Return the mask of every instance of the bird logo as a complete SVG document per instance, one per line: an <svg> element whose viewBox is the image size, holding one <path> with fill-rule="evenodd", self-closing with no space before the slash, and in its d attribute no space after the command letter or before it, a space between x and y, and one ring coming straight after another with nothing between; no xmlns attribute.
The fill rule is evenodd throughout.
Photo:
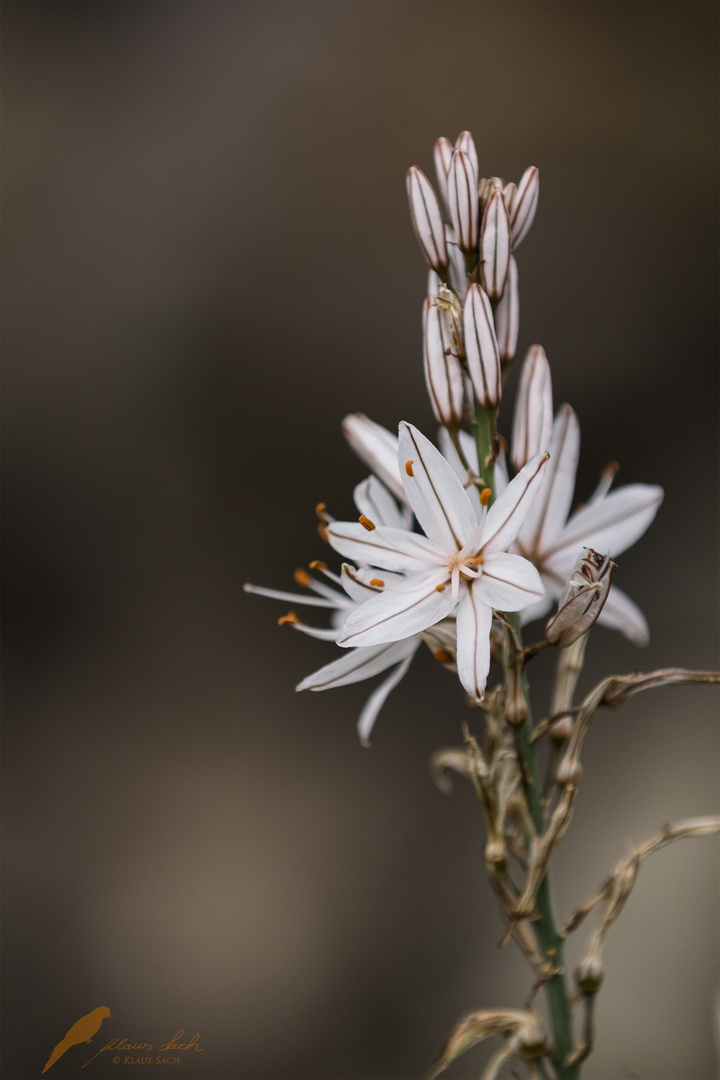
<svg viewBox="0 0 720 1080"><path fill-rule="evenodd" d="M101 1006L82 1017L70 1028L64 1037L55 1047L42 1071L43 1075L71 1046L83 1043L89 1043L100 1028L104 1019L110 1017L111 1013L109 1008Z"/></svg>

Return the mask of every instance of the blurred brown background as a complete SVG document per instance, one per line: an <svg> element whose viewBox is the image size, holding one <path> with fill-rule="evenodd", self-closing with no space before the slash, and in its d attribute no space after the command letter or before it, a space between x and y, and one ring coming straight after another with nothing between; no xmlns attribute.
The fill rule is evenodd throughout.
<svg viewBox="0 0 720 1080"><path fill-rule="evenodd" d="M244 580L287 589L294 568L327 553L316 534L313 505L322 498L340 518L352 513L351 487L366 474L339 433L343 414L360 409L391 428L404 418L433 433L420 364L420 313L426 273L408 219L403 176L412 163L431 173L433 139L473 130L483 171L517 179L529 163L542 171L539 216L520 252L521 352L539 340L553 365L555 400L574 404L584 433L577 497L586 498L610 457L622 462L619 482L662 482L667 498L649 535L622 558L618 581L648 614L653 640L642 655L615 633L594 633L584 687L606 673L669 665L715 667L717 648L717 4L711 3L6 3L4 6L5 570L4 1077L35 1077L70 1024L100 1004L113 1011L91 1046L68 1051L48 1077L407 1078L423 1075L455 1020L469 1008L522 1005L531 983L515 948L496 950L503 929L481 870L482 828L476 800L464 787L446 799L431 784L426 763L437 746L457 742L465 708L457 685L424 654L382 711L372 751L359 748L354 725L369 686L295 696L295 682L334 656L332 648L274 625L284 606L242 593ZM694 840L650 859L607 948L608 978L598 1006L598 1044L587 1077L700 1078L716 1076L714 1025L718 988L716 844ZM717 801L716 695L706 687L650 693L599 719L588 741L579 809L558 864L558 907L565 915L595 891L612 865L666 821L713 812ZM205 1047L176 1066L113 1066L109 1053L79 1068L112 1037L161 1044L182 1027ZM490 1046L459 1059L449 1077L478 1076Z"/></svg>

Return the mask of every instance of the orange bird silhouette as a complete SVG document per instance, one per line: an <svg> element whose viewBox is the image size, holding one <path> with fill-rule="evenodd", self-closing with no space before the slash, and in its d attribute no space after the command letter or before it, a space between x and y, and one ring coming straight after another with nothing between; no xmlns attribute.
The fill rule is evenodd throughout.
<svg viewBox="0 0 720 1080"><path fill-rule="evenodd" d="M112 1016L108 1007L98 1007L78 1020L69 1030L64 1037L56 1046L52 1052L48 1061L42 1071L43 1075L71 1046L85 1042L89 1043L100 1028L104 1019Z"/></svg>

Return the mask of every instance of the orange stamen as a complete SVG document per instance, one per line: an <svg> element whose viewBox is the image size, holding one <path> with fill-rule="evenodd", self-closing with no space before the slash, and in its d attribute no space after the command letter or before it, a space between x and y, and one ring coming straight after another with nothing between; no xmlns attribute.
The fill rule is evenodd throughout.
<svg viewBox="0 0 720 1080"><path fill-rule="evenodd" d="M312 580L305 570L301 568L297 568L294 573L294 578L297 584L305 587L309 586Z"/></svg>
<svg viewBox="0 0 720 1080"><path fill-rule="evenodd" d="M438 650L434 652L434 658L440 662L446 664L452 662L452 656L446 651L442 649L438 649Z"/></svg>
<svg viewBox="0 0 720 1080"><path fill-rule="evenodd" d="M328 569L327 564L319 560L313 560L309 565L311 570L317 570L322 571Z"/></svg>
<svg viewBox="0 0 720 1080"><path fill-rule="evenodd" d="M359 523L368 531L375 531L376 527L374 523L364 515L360 515L359 519Z"/></svg>
<svg viewBox="0 0 720 1080"><path fill-rule="evenodd" d="M441 592L445 591L446 587L446 584L440 584L436 586L436 591Z"/></svg>
<svg viewBox="0 0 720 1080"><path fill-rule="evenodd" d="M327 529L325 524L322 520L318 523L317 530L319 535L324 542L328 543Z"/></svg>
<svg viewBox="0 0 720 1080"><path fill-rule="evenodd" d="M485 487L480 494L480 500L482 507L487 506L490 498L492 494L492 491L489 487Z"/></svg>
<svg viewBox="0 0 720 1080"><path fill-rule="evenodd" d="M322 521L326 520L326 510L327 504L324 502L319 502L315 508L315 512L319 519Z"/></svg>
<svg viewBox="0 0 720 1080"><path fill-rule="evenodd" d="M475 565L483 565L484 563L484 558L480 555L475 555L472 560Z"/></svg>
<svg viewBox="0 0 720 1080"><path fill-rule="evenodd" d="M287 623L292 624L298 624L299 620L295 612L291 611L287 615L283 616L278 619L278 625L282 625Z"/></svg>
<svg viewBox="0 0 720 1080"><path fill-rule="evenodd" d="M414 475L412 467L413 463L413 460L408 460L405 464L405 470L408 476L413 477Z"/></svg>
<svg viewBox="0 0 720 1080"><path fill-rule="evenodd" d="M385 583L384 581L378 578L372 578L369 584L372 586L379 587L381 588L384 587Z"/></svg>

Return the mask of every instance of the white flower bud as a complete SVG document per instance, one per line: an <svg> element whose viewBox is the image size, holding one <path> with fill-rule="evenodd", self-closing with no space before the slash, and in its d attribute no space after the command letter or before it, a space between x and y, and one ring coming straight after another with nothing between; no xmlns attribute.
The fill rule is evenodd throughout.
<svg viewBox="0 0 720 1080"><path fill-rule="evenodd" d="M531 227L536 212L539 194L539 170L533 166L527 169L521 179L513 198L510 213L510 218L512 245L513 250L517 249Z"/></svg>
<svg viewBox="0 0 720 1080"><path fill-rule="evenodd" d="M510 254L510 225L507 210L500 190L496 190L489 199L483 217L480 239L480 245L483 283L488 296L493 300L499 300L504 291L508 270Z"/></svg>
<svg viewBox="0 0 720 1080"><path fill-rule="evenodd" d="M467 280L464 257L458 245L457 237L452 227L445 225L445 232L446 248L448 256L448 281L450 286L460 299L464 299L467 289Z"/></svg>
<svg viewBox="0 0 720 1080"><path fill-rule="evenodd" d="M420 169L414 166L409 169L407 176L407 188L413 224L418 240L428 263L441 277L445 277L448 264L448 258L445 243L445 232L441 209L437 196L431 184Z"/></svg>
<svg viewBox="0 0 720 1080"><path fill-rule="evenodd" d="M478 177L478 158L472 134L468 131L462 131L455 142L455 149L461 150L467 154L472 164L475 176Z"/></svg>
<svg viewBox="0 0 720 1080"><path fill-rule="evenodd" d="M566 648L588 631L597 619L606 601L616 564L607 556L603 556L588 548L583 548L583 555L579 558L560 598L557 612L549 621L545 630L547 641Z"/></svg>
<svg viewBox="0 0 720 1080"><path fill-rule="evenodd" d="M477 402L484 407L497 407L501 397L501 375L500 360L491 307L487 294L479 285L473 284L469 288L464 307L464 342L467 365Z"/></svg>
<svg viewBox="0 0 720 1080"><path fill-rule="evenodd" d="M552 403L552 389L550 367L543 349L538 345L533 345L528 352L523 363L515 406L512 434L512 463L517 473L535 454L546 451L550 442L553 422Z"/></svg>
<svg viewBox="0 0 720 1080"><path fill-rule="evenodd" d="M464 386L462 365L453 347L452 333L446 314L427 297L423 306L424 369L427 387L435 415L438 421L446 426L459 426L463 419L464 411Z"/></svg>
<svg viewBox="0 0 720 1080"><path fill-rule="evenodd" d="M476 173L469 156L463 150L457 149L453 151L448 178L448 205L453 226L460 250L465 253L475 252L478 244L479 206Z"/></svg>
<svg viewBox="0 0 720 1080"><path fill-rule="evenodd" d="M495 320L499 351L501 361L508 362L512 361L516 353L519 327L519 305L518 274L517 263L511 254L509 262L508 276L504 293L496 308Z"/></svg>
<svg viewBox="0 0 720 1080"><path fill-rule="evenodd" d="M449 139L442 137L436 141L434 149L434 161L439 190L442 199L446 207L448 207L448 174L450 167L450 163L453 151L453 146Z"/></svg>

